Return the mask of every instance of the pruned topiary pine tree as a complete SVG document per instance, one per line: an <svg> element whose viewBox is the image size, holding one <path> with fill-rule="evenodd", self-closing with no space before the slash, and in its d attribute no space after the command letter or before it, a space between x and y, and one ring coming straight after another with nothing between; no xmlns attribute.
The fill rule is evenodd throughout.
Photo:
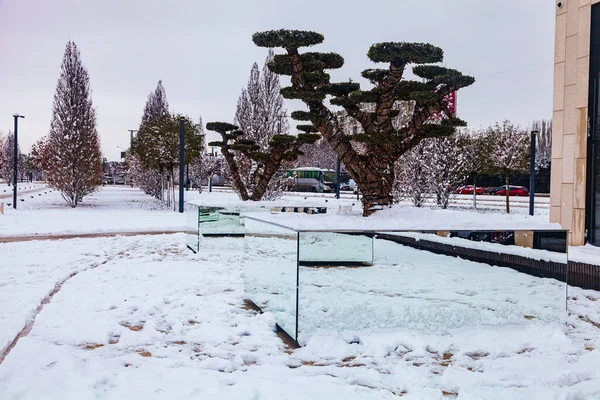
<svg viewBox="0 0 600 400"><path fill-rule="evenodd" d="M301 133L296 136L285 134L273 135L270 140L268 150L262 150L254 140L244 138L244 133L235 125L223 122L213 122L206 125L206 129L219 133L223 140L209 143L209 146L215 146L220 147L230 169L233 185L242 200L251 200L258 201L263 198L271 180L280 168L284 161L294 161L302 152L298 149L304 144L314 143L322 136L314 133ZM240 169L236 160L236 153L254 162L255 166L252 172L252 176L247 181L242 178Z"/></svg>
<svg viewBox="0 0 600 400"><path fill-rule="evenodd" d="M394 165L401 155L416 145L424 138L446 136L454 133L457 127L466 125L463 121L455 117L450 109L447 98L449 94L472 84L474 79L455 70L432 64L443 61L443 50L430 44L415 43L389 42L374 44L367 53L370 60L377 63L389 63L388 69L367 69L361 74L375 86L369 90L361 90L359 84L354 82L331 83L329 75L324 70L341 68L345 60L339 54L333 53L310 52L300 53L298 49L321 43L324 39L323 35L309 31L280 30L255 33L252 39L256 45L269 48L280 47L285 49L287 54L275 56L269 67L275 73L291 76L291 86L280 90L285 98L303 100L309 111L297 111L291 114L294 120L309 121L311 125L299 125L298 129L308 132L320 132L330 144L345 165L351 177L356 181L363 196L363 215L367 216L393 202L392 189L394 181ZM349 116L357 120L363 128L363 133L351 134L343 131L339 120L325 102L328 96L330 104L343 107ZM407 123L398 129L393 126L392 121L400 112L393 107L398 102L411 102L413 111ZM411 67L413 73L422 80L409 80L404 78L405 71ZM431 118L441 114L446 117L441 122L433 123ZM374 104L373 111L366 110L365 103Z"/></svg>

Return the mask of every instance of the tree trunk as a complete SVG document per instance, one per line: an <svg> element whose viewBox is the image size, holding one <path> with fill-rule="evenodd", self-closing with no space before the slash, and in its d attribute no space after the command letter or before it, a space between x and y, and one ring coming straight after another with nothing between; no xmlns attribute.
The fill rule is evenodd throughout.
<svg viewBox="0 0 600 400"><path fill-rule="evenodd" d="M369 216L375 212L393 204L393 198L392 191L394 180L394 171L393 167L388 168L380 163L373 169L373 163L366 163L365 171L361 171L361 173L354 177L358 187L363 195L361 200L363 208L363 216Z"/></svg>
<svg viewBox="0 0 600 400"><path fill-rule="evenodd" d="M263 174L258 175L258 180L254 186L252 193L251 200L258 201L262 199L266 192L269 184L274 175L276 174L282 162L283 153L274 151L269 160L265 165L265 169Z"/></svg>
<svg viewBox="0 0 600 400"><path fill-rule="evenodd" d="M177 202L175 202L175 189L174 182L175 182L174 178L175 178L174 174L174 170L175 169L171 168L171 176L172 186L171 184L172 190L172 195L174 211L176 211L176 206Z"/></svg>
<svg viewBox="0 0 600 400"><path fill-rule="evenodd" d="M477 209L477 205L476 190L477 186L476 185L477 180L476 179L476 175L474 175L473 179L474 185L473 183L474 188L473 199L473 205L474 209Z"/></svg>
<svg viewBox="0 0 600 400"><path fill-rule="evenodd" d="M160 170L160 195L159 199L164 202L164 175L162 167Z"/></svg>
<svg viewBox="0 0 600 400"><path fill-rule="evenodd" d="M509 213L510 213L509 193L509 175L507 174L505 175L506 193L506 197L505 195L506 201L506 212Z"/></svg>
<svg viewBox="0 0 600 400"><path fill-rule="evenodd" d="M229 148L226 146L222 147L222 152L229 166L232 177L232 181L233 185L239 192L240 196L243 201L249 200L248 192L244 184L241 179L239 168L235 160L234 154L230 152Z"/></svg>

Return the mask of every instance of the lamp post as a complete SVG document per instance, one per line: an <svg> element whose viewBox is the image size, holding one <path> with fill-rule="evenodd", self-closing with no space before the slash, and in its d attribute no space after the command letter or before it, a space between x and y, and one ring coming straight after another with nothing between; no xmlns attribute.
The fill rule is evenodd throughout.
<svg viewBox="0 0 600 400"><path fill-rule="evenodd" d="M18 164L18 118L25 118L24 116L17 113L13 114L14 120L14 134L13 138L14 144L14 148L13 157L14 155L13 164L14 169L13 172L13 208L17 210L17 180L18 174L17 170Z"/></svg>
<svg viewBox="0 0 600 400"><path fill-rule="evenodd" d="M125 130L128 131L130 134L130 149L132 144L134 132L137 132L137 130L127 129L129 130Z"/></svg>
<svg viewBox="0 0 600 400"><path fill-rule="evenodd" d="M124 151L121 152L121 157L120 157L122 161L123 173L124 177L124 186L127 186L127 172L125 168L125 161L127 150L120 146L118 146L116 147Z"/></svg>
<svg viewBox="0 0 600 400"><path fill-rule="evenodd" d="M182 213L184 212L184 149L185 117L180 117L179 120L180 141L179 174L179 212Z"/></svg>
<svg viewBox="0 0 600 400"><path fill-rule="evenodd" d="M536 148L536 136L539 132L533 129L530 136L530 149L531 147L530 156L530 185L529 191L530 189L529 196L529 215L534 216L534 209L535 187L535 170Z"/></svg>

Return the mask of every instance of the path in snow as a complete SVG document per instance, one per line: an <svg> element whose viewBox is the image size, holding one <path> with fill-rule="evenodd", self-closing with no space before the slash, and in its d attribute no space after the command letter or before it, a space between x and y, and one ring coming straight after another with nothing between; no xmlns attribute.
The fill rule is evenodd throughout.
<svg viewBox="0 0 600 400"><path fill-rule="evenodd" d="M131 231L115 232L93 233L65 234L56 233L58 234L40 235L18 236L10 236L0 237L0 243L8 243L30 241L66 240L67 239L100 238L122 236L133 236L156 235L169 234L183 232L178 229L171 229L173 230L151 231Z"/></svg>

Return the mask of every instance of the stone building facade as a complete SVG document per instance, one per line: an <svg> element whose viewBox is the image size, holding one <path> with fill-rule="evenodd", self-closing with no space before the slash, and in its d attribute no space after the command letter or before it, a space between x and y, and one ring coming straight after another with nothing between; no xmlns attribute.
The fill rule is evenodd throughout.
<svg viewBox="0 0 600 400"><path fill-rule="evenodd" d="M553 118L551 196L550 203L550 222L560 223L562 227L571 231L571 245L582 245L587 242L599 245L600 235L600 175L599 171L600 152L595 143L600 134L600 40L600 0L554 0L554 6L556 10L555 33Z"/></svg>

